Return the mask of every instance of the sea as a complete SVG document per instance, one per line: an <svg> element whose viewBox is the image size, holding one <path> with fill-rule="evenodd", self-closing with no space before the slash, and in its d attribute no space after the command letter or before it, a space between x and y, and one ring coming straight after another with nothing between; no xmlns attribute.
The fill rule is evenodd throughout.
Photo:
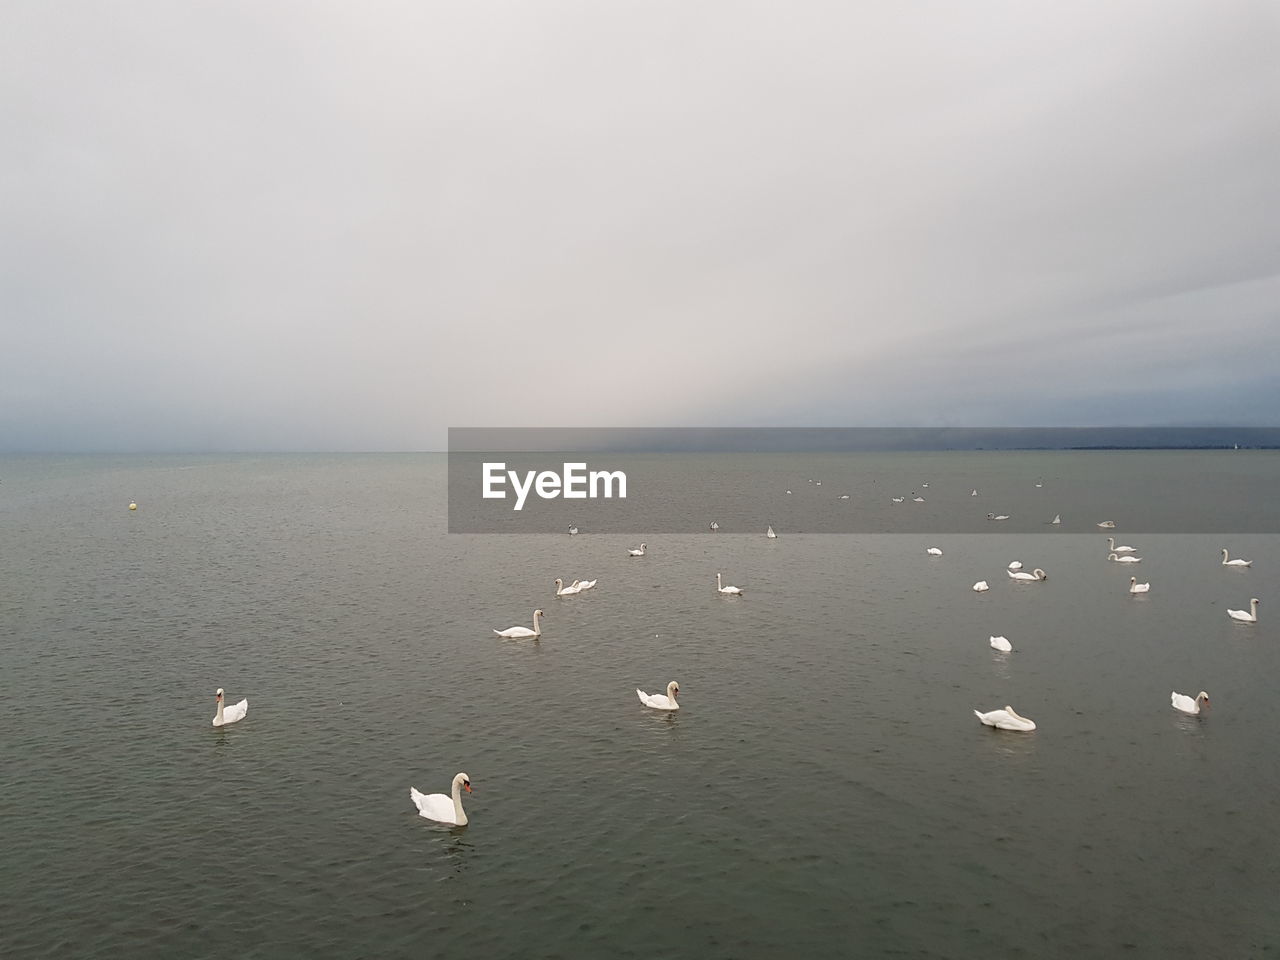
<svg viewBox="0 0 1280 960"><path fill-rule="evenodd" d="M1280 535L1250 523L1280 481L1280 452L1130 452L1161 495L1162 529L1097 529L1096 493L1110 475L1090 452L900 454L738 457L742 485L769 484L778 509L729 529L626 535L580 533L451 534L444 454L0 456L0 958L530 957L848 958L1261 957L1280 956ZM823 533L822 517L866 472L870 455L883 492L928 490L929 510L1014 503L1037 523L1014 532L943 532ZM446 793L456 772L470 775L465 828L419 818L408 791ZM990 729L973 715L1009 705L1038 724L1029 734ZM214 728L214 690L250 704L241 723ZM1197 518L1210 500L1227 533L1184 532L1169 517ZM680 711L649 710L635 691L660 692L679 681ZM1207 691L1211 706L1198 717L1171 710L1170 694ZM544 610L540 639L502 640L493 631L531 623ZM1141 564L1108 561L1107 535L1136 548ZM557 598L553 579L597 579L591 591ZM1014 559L1048 577L1020 584L1005 573ZM1253 625L1226 615L1262 600ZM1253 567L1223 567L1223 546ZM689 489L709 473L687 462ZM1008 637L1012 653L993 651L990 636ZM716 573L744 594L718 594ZM803 532L776 518L804 514ZM1129 594L1132 575L1151 592Z"/></svg>

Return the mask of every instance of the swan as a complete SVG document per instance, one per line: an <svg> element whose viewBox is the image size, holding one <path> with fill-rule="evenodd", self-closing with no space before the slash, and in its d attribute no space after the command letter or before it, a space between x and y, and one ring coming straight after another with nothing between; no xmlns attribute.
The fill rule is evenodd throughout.
<svg viewBox="0 0 1280 960"><path fill-rule="evenodd" d="M1246 560L1238 558L1234 559L1228 559L1228 552L1227 548L1222 548L1222 565L1236 567L1251 567L1252 560Z"/></svg>
<svg viewBox="0 0 1280 960"><path fill-rule="evenodd" d="M892 502L897 503L901 503L905 501L905 497L892 497Z"/></svg>
<svg viewBox="0 0 1280 960"><path fill-rule="evenodd" d="M216 712L212 722L212 726L221 726L237 722L246 716L248 707L247 698L233 705L224 708L224 691L221 687L216 690Z"/></svg>
<svg viewBox="0 0 1280 960"><path fill-rule="evenodd" d="M655 709L672 711L680 709L677 699L679 691L679 683L673 680L667 686L667 692L665 696L661 694L650 695L638 688L636 692L642 703Z"/></svg>
<svg viewBox="0 0 1280 960"><path fill-rule="evenodd" d="M1119 546L1115 546L1115 539L1112 535L1107 538L1109 545L1109 549L1116 554L1134 553L1137 551L1134 547L1125 545Z"/></svg>
<svg viewBox="0 0 1280 960"><path fill-rule="evenodd" d="M1042 482L1037 482L1035 485L1036 488L1042 488L1043 485Z"/></svg>
<svg viewBox="0 0 1280 960"><path fill-rule="evenodd" d="M440 794L424 795L411 785L410 795L421 817L435 821L460 826L467 826L468 820L462 806L460 790L465 789L468 793L472 792L469 777L466 773L460 772L453 778L451 796Z"/></svg>
<svg viewBox="0 0 1280 960"><path fill-rule="evenodd" d="M848 500L850 499L850 495L846 494L845 495L841 495L836 499L843 500Z"/></svg>
<svg viewBox="0 0 1280 960"><path fill-rule="evenodd" d="M1250 611L1236 610L1227 610L1228 616L1237 621L1253 623L1257 623L1257 608L1261 601L1256 598L1250 600Z"/></svg>
<svg viewBox="0 0 1280 960"><path fill-rule="evenodd" d="M1020 716L1011 706L1007 705L1004 709L983 713L976 710L973 712L983 724L1005 730L1020 731L1031 731L1036 729L1036 724L1031 719Z"/></svg>
<svg viewBox="0 0 1280 960"><path fill-rule="evenodd" d="M638 549L629 549L628 552L629 556L636 557L641 557L645 555L647 546L643 541Z"/></svg>
<svg viewBox="0 0 1280 960"><path fill-rule="evenodd" d="M578 584L579 591L584 591L595 587L598 582L598 578L594 580L584 581L574 581Z"/></svg>
<svg viewBox="0 0 1280 960"><path fill-rule="evenodd" d="M778 535L777 535L771 525L767 526L766 533L766 537L770 539L776 539Z"/></svg>
<svg viewBox="0 0 1280 960"><path fill-rule="evenodd" d="M532 630L521 626L515 626L503 631L493 630L494 634L500 637L509 638L539 638L541 634L540 625L540 617L544 615L542 609L536 609L533 614L533 620L534 626Z"/></svg>
<svg viewBox="0 0 1280 960"><path fill-rule="evenodd" d="M1128 591L1132 594L1137 594L1148 593L1150 590L1150 583L1139 583L1136 581L1136 577L1131 577L1131 585Z"/></svg>
<svg viewBox="0 0 1280 960"><path fill-rule="evenodd" d="M926 553L931 556L942 556L943 552L940 548L934 547L930 547L926 549Z"/></svg>
<svg viewBox="0 0 1280 960"><path fill-rule="evenodd" d="M1003 636L990 636L990 645L992 648L1002 652L1012 652L1012 647L1010 641Z"/></svg>
<svg viewBox="0 0 1280 960"><path fill-rule="evenodd" d="M976 592L984 592L990 589L986 580L980 580L973 585L972 589Z"/></svg>
<svg viewBox="0 0 1280 960"><path fill-rule="evenodd" d="M978 496L978 492L975 487L971 492L970 497L974 497Z"/></svg>
<svg viewBox="0 0 1280 960"><path fill-rule="evenodd" d="M1022 569L1023 565L1021 561L1015 560L1008 564L1007 569L1015 571Z"/></svg>
<svg viewBox="0 0 1280 960"><path fill-rule="evenodd" d="M579 528L575 525L571 525L568 529L569 535L573 536L578 534Z"/></svg>
<svg viewBox="0 0 1280 960"><path fill-rule="evenodd" d="M1061 519L1060 514L1055 514L1054 519L1049 523L1052 525L1061 525Z"/></svg>
<svg viewBox="0 0 1280 960"><path fill-rule="evenodd" d="M580 592L582 588L579 581L575 580L574 583L568 586L564 586L562 578L557 578L554 582L556 586L556 596L574 595Z"/></svg>
<svg viewBox="0 0 1280 960"><path fill-rule="evenodd" d="M1099 523L1095 526L1106 529L1113 528L1116 526L1115 521L1108 520Z"/></svg>
<svg viewBox="0 0 1280 960"><path fill-rule="evenodd" d="M925 500L923 497L913 496L913 502L923 503Z"/></svg>
<svg viewBox="0 0 1280 960"><path fill-rule="evenodd" d="M721 575L718 571L717 576L717 588L719 593L726 595L742 595L743 591L738 586L726 586L722 585L722 580Z"/></svg>
<svg viewBox="0 0 1280 960"><path fill-rule="evenodd" d="M1000 521L1011 519L1009 515L996 515L990 512L987 516L987 520Z"/></svg>
<svg viewBox="0 0 1280 960"><path fill-rule="evenodd" d="M929 483L925 482L926 483L922 483L922 489L927 488L929 487Z"/></svg>
<svg viewBox="0 0 1280 960"><path fill-rule="evenodd" d="M1111 552L1107 558L1111 561L1123 563L1137 563L1142 562L1142 558L1128 555L1121 556Z"/></svg>
<svg viewBox="0 0 1280 960"><path fill-rule="evenodd" d="M1015 581L1023 582L1040 581L1047 580L1047 574L1041 568L1035 568L1032 573L1028 573L1019 571L1007 570L1008 576Z"/></svg>
<svg viewBox="0 0 1280 960"><path fill-rule="evenodd" d="M787 495L791 495L792 493L793 492L789 489L785 491Z"/></svg>
<svg viewBox="0 0 1280 960"><path fill-rule="evenodd" d="M714 532L719 530L719 523L713 520L709 525L709 529Z"/></svg>
<svg viewBox="0 0 1280 960"><path fill-rule="evenodd" d="M1209 697L1206 692L1200 691L1195 699L1175 692L1171 692L1171 706L1181 712L1197 716L1201 711L1202 706L1210 706Z"/></svg>

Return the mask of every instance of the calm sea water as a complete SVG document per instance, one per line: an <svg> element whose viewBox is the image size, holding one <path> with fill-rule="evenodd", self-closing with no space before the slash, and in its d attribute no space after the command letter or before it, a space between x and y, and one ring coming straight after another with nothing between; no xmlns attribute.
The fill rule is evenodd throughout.
<svg viewBox="0 0 1280 960"><path fill-rule="evenodd" d="M1141 535L1135 570L1108 562L1102 532L988 536L668 535L649 537L649 556L630 560L621 536L447 536L443 456L0 458L0 825L0 956L9 957L639 957L836 957L1271 956L1280 951L1279 651L1280 536ZM1069 489L1102 482L1078 454L991 473L990 490L1045 472L1055 511L1070 512ZM448 828L417 818L408 787L443 793L458 770L471 774L470 827ZM1026 736L985 729L971 714L1010 704L1040 725ZM251 701L247 720L222 730L210 727L215 687ZM643 709L633 689L659 690L678 678L684 709L672 716ZM529 622L535 605L548 612L540 642L498 640L490 630ZM1211 693L1212 713L1191 719L1169 709L1169 691ZM1003 573L1013 558L1049 571L1046 583L1013 585ZM552 579L599 578L597 589L576 598L554 598ZM1262 598L1260 624L1234 625L1224 612ZM1255 560L1252 570L1223 569L1220 547ZM715 572L748 591L738 600L714 592ZM816 466L791 457L798 497ZM1276 472L1275 455L1242 453L1259 473ZM1148 597L1127 595L1131 573L1153 584ZM949 454L982 476L984 454ZM1010 637L1013 654L991 651L990 634ZM1193 461L1149 453L1174 472ZM922 479L904 460L904 486Z"/></svg>

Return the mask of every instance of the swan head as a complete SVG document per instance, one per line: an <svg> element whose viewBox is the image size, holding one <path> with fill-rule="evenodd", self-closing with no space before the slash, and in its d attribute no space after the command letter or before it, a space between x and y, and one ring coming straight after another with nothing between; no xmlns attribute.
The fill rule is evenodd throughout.
<svg viewBox="0 0 1280 960"><path fill-rule="evenodd" d="M643 542L640 545L640 549L644 551L647 547L647 544Z"/></svg>
<svg viewBox="0 0 1280 960"><path fill-rule="evenodd" d="M556 578L554 583L558 588L563 586L563 582L562 578Z"/></svg>
<svg viewBox="0 0 1280 960"><path fill-rule="evenodd" d="M1038 568L1034 568L1033 573L1037 579L1043 580L1047 580L1047 575L1044 570Z"/></svg>
<svg viewBox="0 0 1280 960"><path fill-rule="evenodd" d="M466 790L466 792L471 793L472 789L470 783L469 775L463 772L459 772L453 779L453 785Z"/></svg>
<svg viewBox="0 0 1280 960"><path fill-rule="evenodd" d="M667 685L667 697L673 701L677 700L679 691L679 683L673 680Z"/></svg>
<svg viewBox="0 0 1280 960"><path fill-rule="evenodd" d="M1136 584L1136 576L1131 576L1131 584Z"/></svg>
<svg viewBox="0 0 1280 960"><path fill-rule="evenodd" d="M533 615L535 619L536 619L545 615L542 609L535 609Z"/></svg>
<svg viewBox="0 0 1280 960"><path fill-rule="evenodd" d="M222 701L224 697L224 692L223 688L219 688L216 690L215 701Z"/></svg>
<svg viewBox="0 0 1280 960"><path fill-rule="evenodd" d="M1197 704L1209 705L1209 695L1203 690L1198 693L1196 700Z"/></svg>

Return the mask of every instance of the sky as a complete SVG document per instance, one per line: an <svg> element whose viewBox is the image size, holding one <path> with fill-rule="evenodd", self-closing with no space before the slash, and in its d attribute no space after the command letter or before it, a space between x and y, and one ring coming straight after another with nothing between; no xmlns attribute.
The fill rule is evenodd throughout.
<svg viewBox="0 0 1280 960"><path fill-rule="evenodd" d="M1280 409L1280 11L1272 2L743 2L739 0L314 2L11 0L0 50L0 451L442 450L448 426L913 426L1205 424L1277 425Z"/></svg>

